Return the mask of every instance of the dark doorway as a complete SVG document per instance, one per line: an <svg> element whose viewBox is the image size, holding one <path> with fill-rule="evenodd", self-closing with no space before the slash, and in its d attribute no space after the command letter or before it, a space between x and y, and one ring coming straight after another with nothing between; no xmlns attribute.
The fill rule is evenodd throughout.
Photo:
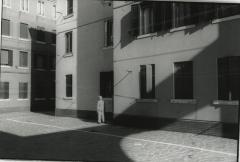
<svg viewBox="0 0 240 162"><path fill-rule="evenodd" d="M105 111L106 121L110 121L109 122L113 120L113 71L108 71L110 72L100 72L100 95L104 98L105 104Z"/></svg>
<svg viewBox="0 0 240 162"><path fill-rule="evenodd" d="M32 57L31 61L32 65L31 72L31 111L36 112L43 112L54 113L55 109L55 78L56 56L56 34L48 32L46 32L42 30L31 29L32 43Z"/></svg>

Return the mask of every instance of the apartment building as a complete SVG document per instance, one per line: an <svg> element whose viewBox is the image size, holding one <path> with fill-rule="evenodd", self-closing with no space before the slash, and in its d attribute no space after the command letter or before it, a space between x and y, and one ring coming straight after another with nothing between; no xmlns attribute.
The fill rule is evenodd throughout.
<svg viewBox="0 0 240 162"><path fill-rule="evenodd" d="M113 66L112 59L113 61L112 24L112 13L113 15L112 4L110 1L100 0L57 0L57 12L60 16L57 20L57 46L56 69L56 115L70 116L92 118L96 119L96 105L99 95L103 95L106 105L106 111L110 117L113 112L112 104L113 82Z"/></svg>
<svg viewBox="0 0 240 162"><path fill-rule="evenodd" d="M114 70L114 117L120 121L133 121L139 119L143 121L159 119L189 120L206 121L218 121L226 123L237 123L238 115L238 107L240 95L240 48L239 44L240 40L240 6L235 4L198 3L176 2L152 2L114 1L114 9L113 13L114 25L114 54L113 58Z"/></svg>
<svg viewBox="0 0 240 162"><path fill-rule="evenodd" d="M55 33L56 11L56 4L55 0L3 0L2 27L1 71L0 94L0 112L23 111L29 111L32 100L31 96L32 88L31 77L33 52L35 49L34 42L37 43L43 44L43 48L48 47L44 45L47 43L44 41L33 39L33 34L30 29L35 30L42 31L41 35L44 36L46 31L51 33ZM51 48L55 49L55 45Z"/></svg>

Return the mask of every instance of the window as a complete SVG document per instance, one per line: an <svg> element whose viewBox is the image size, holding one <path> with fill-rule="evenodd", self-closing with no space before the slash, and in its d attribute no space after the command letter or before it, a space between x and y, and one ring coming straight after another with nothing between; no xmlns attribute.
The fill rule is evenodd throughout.
<svg viewBox="0 0 240 162"><path fill-rule="evenodd" d="M34 68L37 69L46 69L47 67L46 68L47 64L47 59L46 55L42 54L35 54L34 57Z"/></svg>
<svg viewBox="0 0 240 162"><path fill-rule="evenodd" d="M6 19L2 19L2 35L9 36L10 36L10 21Z"/></svg>
<svg viewBox="0 0 240 162"><path fill-rule="evenodd" d="M28 83L20 82L19 85L19 99L27 99L28 97Z"/></svg>
<svg viewBox="0 0 240 162"><path fill-rule="evenodd" d="M141 5L140 10L140 32L141 36L143 34L147 34L153 32L153 7L151 2L144 2L146 3L142 3L145 5Z"/></svg>
<svg viewBox="0 0 240 162"><path fill-rule="evenodd" d="M73 14L73 0L67 0L67 15L69 15Z"/></svg>
<svg viewBox="0 0 240 162"><path fill-rule="evenodd" d="M240 86L240 57L238 56L230 56L232 57L227 57L219 58L218 61L218 99L221 100L238 100L240 97L240 90L239 92Z"/></svg>
<svg viewBox="0 0 240 162"><path fill-rule="evenodd" d="M193 65L192 61L187 61L183 62L178 62L174 63L174 81L175 99L193 99Z"/></svg>
<svg viewBox="0 0 240 162"><path fill-rule="evenodd" d="M184 2L158 2L148 1L150 2L145 1L138 4L132 5L131 14L132 19L131 22L131 28L130 32L134 36L136 36L155 32L164 31L170 30L171 28L175 28L183 26L204 23L212 21L213 19L226 17L240 14L240 5L236 4L226 4L206 3L202 3L198 2L194 3Z"/></svg>
<svg viewBox="0 0 240 162"><path fill-rule="evenodd" d="M9 99L9 82L0 82L0 99Z"/></svg>
<svg viewBox="0 0 240 162"><path fill-rule="evenodd" d="M3 6L6 7L10 8L11 6L11 0L3 0Z"/></svg>
<svg viewBox="0 0 240 162"><path fill-rule="evenodd" d="M55 3L52 7L52 16L55 20L56 18L56 7Z"/></svg>
<svg viewBox="0 0 240 162"><path fill-rule="evenodd" d="M112 46L113 44L113 23L112 19L105 21L105 47Z"/></svg>
<svg viewBox="0 0 240 162"><path fill-rule="evenodd" d="M37 41L45 42L46 40L46 36L44 31L43 30L45 29L41 30L43 29L38 29L37 32L37 38L36 36Z"/></svg>
<svg viewBox="0 0 240 162"><path fill-rule="evenodd" d="M28 37L28 24L22 23L20 23L20 38L27 39Z"/></svg>
<svg viewBox="0 0 240 162"><path fill-rule="evenodd" d="M154 64L150 64L148 65L141 65L140 68L140 97L143 99L154 99L155 97L155 66Z"/></svg>
<svg viewBox="0 0 240 162"><path fill-rule="evenodd" d="M66 75L66 97L72 97L72 75Z"/></svg>
<svg viewBox="0 0 240 162"><path fill-rule="evenodd" d="M112 98L113 96L113 72L100 72L100 95L105 98Z"/></svg>
<svg viewBox="0 0 240 162"><path fill-rule="evenodd" d="M45 10L44 1L42 0L38 0L37 9L37 14L43 16L45 15Z"/></svg>
<svg viewBox="0 0 240 162"><path fill-rule="evenodd" d="M28 0L20 0L20 10L23 11L28 12L29 2Z"/></svg>
<svg viewBox="0 0 240 162"><path fill-rule="evenodd" d="M66 40L65 39L66 43L66 53L72 53L72 32L69 32L65 34L65 38Z"/></svg>
<svg viewBox="0 0 240 162"><path fill-rule="evenodd" d="M8 66L12 66L13 64L13 52L11 50L7 50L3 49L1 51L1 65Z"/></svg>
<svg viewBox="0 0 240 162"><path fill-rule="evenodd" d="M240 13L240 5L238 4L217 4L216 7L216 16L217 18L221 18L235 15L239 15Z"/></svg>
<svg viewBox="0 0 240 162"><path fill-rule="evenodd" d="M28 67L28 54L29 53L20 51L19 62L19 66L22 67Z"/></svg>

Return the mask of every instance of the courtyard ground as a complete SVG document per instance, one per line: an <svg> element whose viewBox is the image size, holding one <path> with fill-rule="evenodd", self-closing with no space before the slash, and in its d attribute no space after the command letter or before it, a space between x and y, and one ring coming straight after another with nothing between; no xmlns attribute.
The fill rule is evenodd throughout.
<svg viewBox="0 0 240 162"><path fill-rule="evenodd" d="M152 130L148 129L133 128L113 125L109 124L98 124L94 121L87 121L75 118L61 117L50 115L26 112L2 114L0 116L0 159L42 160L62 161L66 160L70 161L99 162L131 162L135 161L144 162L229 162L236 162L237 156L237 139L231 138L227 138L200 133L189 133L178 131L174 131L170 129L156 129ZM208 132L213 132L212 127L209 127ZM199 128L198 132L204 132ZM181 128L180 124L178 127Z"/></svg>

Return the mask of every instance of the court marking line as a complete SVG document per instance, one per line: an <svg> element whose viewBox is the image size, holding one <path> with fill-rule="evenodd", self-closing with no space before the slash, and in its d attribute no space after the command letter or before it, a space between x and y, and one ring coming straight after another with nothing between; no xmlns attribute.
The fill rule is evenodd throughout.
<svg viewBox="0 0 240 162"><path fill-rule="evenodd" d="M177 147L178 147L195 150L206 152L210 152L218 154L223 154L229 156L236 156L238 155L234 153L230 153L221 151L212 150L198 147L189 146L178 144L171 143L158 141L144 139L131 137L126 137L118 135L109 134L107 133L95 132L83 130L74 130L77 128L71 128L57 126L45 124L37 123L33 122L29 122L21 121L13 119L6 119L6 120L18 123L32 125L36 125L46 127L55 128L63 130L71 130L85 133L106 136L117 138L132 140L137 141L141 141L146 142L159 144L172 146Z"/></svg>

